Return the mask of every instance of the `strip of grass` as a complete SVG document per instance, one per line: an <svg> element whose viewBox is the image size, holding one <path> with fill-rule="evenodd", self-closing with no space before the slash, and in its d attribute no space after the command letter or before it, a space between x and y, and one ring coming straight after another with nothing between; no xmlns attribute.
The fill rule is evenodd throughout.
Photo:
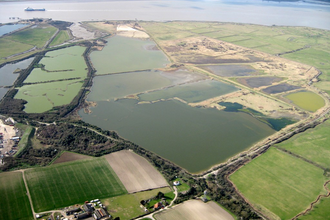
<svg viewBox="0 0 330 220"><path fill-rule="evenodd" d="M303 133L296 135L288 140L277 145L294 153L299 155L320 165L327 168L330 168L330 147L329 143L330 137L329 139L330 129L330 122L328 120L322 124L312 129L307 130Z"/></svg>
<svg viewBox="0 0 330 220"><path fill-rule="evenodd" d="M1 219L12 220L18 220L16 219L25 220L32 220L33 217L29 200L27 196L22 174L21 172L8 172L4 173L0 173L0 211Z"/></svg>
<svg viewBox="0 0 330 220"><path fill-rule="evenodd" d="M49 46L54 46L59 45L69 40L70 38L68 32L65 30L61 30L53 40L50 44Z"/></svg>
<svg viewBox="0 0 330 220"><path fill-rule="evenodd" d="M18 144L18 150L16 154L15 155L15 156L20 155L21 152L27 147L30 136L31 138L31 133L34 132L34 128L30 126L26 126L25 130L24 128L24 133L21 138L21 139Z"/></svg>
<svg viewBox="0 0 330 220"><path fill-rule="evenodd" d="M39 25L39 26L22 30L22 31L17 32L9 36L9 39L15 41L22 43L31 45L36 46L41 49L52 36L53 36L57 29L55 27L48 25Z"/></svg>
<svg viewBox="0 0 330 220"><path fill-rule="evenodd" d="M26 171L26 178L33 202L35 211L38 212L55 209L79 203L96 198L100 199L110 197L126 194L127 192L124 187L108 163L104 158L98 158L91 160L83 160L58 164L47 167L33 169Z"/></svg>
<svg viewBox="0 0 330 220"><path fill-rule="evenodd" d="M270 148L267 152L240 169L230 176L230 178L245 197L260 210L269 215L275 215L283 219L289 219L307 208L310 203L316 199L318 195L325 192L323 185L325 181L325 177L323 175L323 170L312 165L300 159L291 156L274 148Z"/></svg>

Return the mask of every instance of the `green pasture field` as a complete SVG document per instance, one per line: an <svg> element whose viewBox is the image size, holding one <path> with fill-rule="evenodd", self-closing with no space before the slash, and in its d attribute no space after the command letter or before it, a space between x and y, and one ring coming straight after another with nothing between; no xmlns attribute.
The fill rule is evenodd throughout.
<svg viewBox="0 0 330 220"><path fill-rule="evenodd" d="M325 105L325 102L322 97L312 92L303 91L301 92L297 92L286 95L285 97L290 100L296 105L300 107L305 110L314 112L316 111Z"/></svg>
<svg viewBox="0 0 330 220"><path fill-rule="evenodd" d="M61 30L53 40L50 44L49 46L55 46L63 43L69 40L70 38L68 32L65 30Z"/></svg>
<svg viewBox="0 0 330 220"><path fill-rule="evenodd" d="M315 205L313 209L305 215L301 217L298 218L298 220L324 220L329 218L330 214L330 199L329 197L327 198L322 198L319 203Z"/></svg>
<svg viewBox="0 0 330 220"><path fill-rule="evenodd" d="M139 192L132 194L128 194L120 196L109 198L100 201L107 207L111 215L115 218L115 217L119 217L124 220L127 219L131 219L140 215L145 214L144 210L140 207L140 201L142 200L146 200L156 196L158 192L162 192L165 194L171 192L170 188L168 187L164 187L166 188L155 189L147 191Z"/></svg>
<svg viewBox="0 0 330 220"><path fill-rule="evenodd" d="M25 106L24 111L28 113L41 113L47 111L51 109L55 106L59 106L69 104L78 93L83 85L83 81L79 80L67 80L65 81L61 81L57 82L36 84L30 85L26 85L20 88L18 92L14 98L17 99L22 99L28 102Z"/></svg>
<svg viewBox="0 0 330 220"><path fill-rule="evenodd" d="M319 77L323 80L330 80L330 48L329 50L325 50L310 48L288 54L283 55L283 57L289 59L297 61L303 63L311 65L321 70L323 74Z"/></svg>
<svg viewBox="0 0 330 220"><path fill-rule="evenodd" d="M40 60L39 64L43 64L45 71L40 68L34 68L33 70L24 82L24 83L28 83L43 82L54 80L59 80L79 77L83 79L87 77L87 66L84 59L82 55L86 48L79 46L72 46L74 47L69 47L62 49L53 51L46 53L45 57Z"/></svg>
<svg viewBox="0 0 330 220"><path fill-rule="evenodd" d="M330 39L330 32L328 31L319 29L302 27L292 27L268 26L230 23L206 22L167 22L160 25L153 23L150 24L146 23L142 23L146 30L158 39L162 40L160 36L167 36L167 40L182 38L189 35L202 36L206 36L237 44L245 47L256 48L261 51L273 54L295 50L307 46L317 49L330 50L328 43Z"/></svg>
<svg viewBox="0 0 330 220"><path fill-rule="evenodd" d="M14 54L20 53L30 49L34 47L31 45L25 44L20 42L16 42L9 39L9 37L2 37L4 38L0 38L0 59L10 56Z"/></svg>
<svg viewBox="0 0 330 220"><path fill-rule="evenodd" d="M330 146L329 142L330 138L329 139L330 129L330 121L327 121L322 124L312 129L309 129L303 133L294 136L288 140L278 144L278 146L301 156L318 164L326 168L330 168Z"/></svg>
<svg viewBox="0 0 330 220"><path fill-rule="evenodd" d="M142 26L143 26L148 34L152 34L150 35L157 41L155 42L159 41L174 40L184 38L195 36L197 36L196 34L191 32L179 29L173 28L174 27L169 27L169 23L163 23L143 22Z"/></svg>
<svg viewBox="0 0 330 220"><path fill-rule="evenodd" d="M97 158L93 159L62 163L45 167L32 169L25 172L26 178L33 202L34 208L36 212L51 210L75 204L82 203L87 200L87 201L98 198L99 199L122 195L127 192L107 161L103 158Z"/></svg>
<svg viewBox="0 0 330 220"><path fill-rule="evenodd" d="M48 25L37 25L39 26L29 28L15 33L9 36L8 35L8 39L25 44L34 45L32 46L37 46L37 48L42 48L46 43L55 33L57 29L55 27Z"/></svg>
<svg viewBox="0 0 330 220"><path fill-rule="evenodd" d="M1 206L0 207L0 211L1 219L12 220L20 219L21 220L34 220L29 200L27 196L22 174L21 172L6 172L4 173L0 173L0 202Z"/></svg>
<svg viewBox="0 0 330 220"><path fill-rule="evenodd" d="M302 160L285 153L275 148L270 148L266 153L255 159L231 175L230 178L239 190L255 207L263 212L267 215L272 217L277 216L281 219L289 219L307 208L310 203L316 199L319 194L325 193L323 186L326 179L323 175L323 170Z"/></svg>

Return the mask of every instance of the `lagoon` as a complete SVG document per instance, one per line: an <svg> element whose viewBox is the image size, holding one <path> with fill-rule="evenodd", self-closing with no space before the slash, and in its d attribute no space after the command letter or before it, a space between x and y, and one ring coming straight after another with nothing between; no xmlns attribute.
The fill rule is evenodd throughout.
<svg viewBox="0 0 330 220"><path fill-rule="evenodd" d="M40 60L39 65L44 65L44 71L40 68L34 68L27 78L24 82L25 83L45 82L48 81L68 79L77 78L81 78L83 79L87 77L87 66L84 59L82 55L86 48L79 46L69 47L49 52L47 52L45 56Z"/></svg>
<svg viewBox="0 0 330 220"><path fill-rule="evenodd" d="M198 102L218 96L219 96L239 90L233 86L219 81L213 80L207 80L200 81L198 82L188 83L165 89L147 93L139 95L140 101L156 101L162 99L168 99L176 97L181 99L189 103L194 103Z"/></svg>
<svg viewBox="0 0 330 220"><path fill-rule="evenodd" d="M99 75L116 73L121 72L125 72L158 68L162 68L169 62L162 52L158 50L147 50L148 46L156 46L156 44L149 40L144 40L119 36L115 36L107 39L108 43L103 49L102 51L96 51L91 54L91 60L94 66L97 70L96 74Z"/></svg>
<svg viewBox="0 0 330 220"><path fill-rule="evenodd" d="M314 112L316 111L325 105L325 102L322 97L318 95L315 93L308 91L298 91L300 92L290 93L284 97L290 100L296 105L299 107L308 111Z"/></svg>
<svg viewBox="0 0 330 220"><path fill-rule="evenodd" d="M6 25L0 26L0 37L5 34L7 34L14 31L24 27L28 25L25 24L14 24L10 25Z"/></svg>
<svg viewBox="0 0 330 220"><path fill-rule="evenodd" d="M91 91L87 98L89 101L96 102L96 107L92 107L90 115L80 109L79 114L84 121L104 129L117 131L119 135L140 145L181 166L191 172L199 172L221 162L250 147L256 142L275 132L271 127L248 114L237 112L228 112L211 109L192 107L186 104L175 100L158 102L153 104L138 104L139 101L165 99L177 96L189 102L197 102L238 90L234 86L214 80L200 73L190 72L184 68L176 71L164 72L153 69L149 71L133 71L140 69L142 64L148 60L152 54L154 66L161 66L168 62L164 54L160 50L158 56L153 55L155 51L145 50L144 44L151 42L121 37L109 38L108 43L103 50L111 54L117 55L116 60L125 59L132 51L137 54L143 50L144 54L138 59L131 59L129 65L132 72L106 75L99 75L94 78ZM107 64L106 59L95 62L95 54L101 53L97 51L91 54L94 66L98 70L105 70L104 65L108 65L108 71L123 71L127 64L112 62L111 58ZM111 44L111 40L129 45L138 45L134 50L122 50L117 46Z"/></svg>
<svg viewBox="0 0 330 220"><path fill-rule="evenodd" d="M221 111L214 109L209 109L192 107L178 101L165 101L152 104L137 104L137 100L131 100L125 99L117 101L103 101L97 102L97 106L91 109L92 114L85 114L82 109L79 114L84 121L98 126L104 129L115 130L123 137L165 158L170 160L191 172L196 173L207 169L214 165L224 161L229 158L246 149L258 141L276 132L268 126L248 114Z"/></svg>
<svg viewBox="0 0 330 220"><path fill-rule="evenodd" d="M0 87L0 100L4 97L8 90L9 89Z"/></svg>
<svg viewBox="0 0 330 220"><path fill-rule="evenodd" d="M24 69L28 67L30 65L34 58L29 58L22 61L15 63L6 64L6 65L0 68L0 86L8 86L13 85L13 84L19 75L18 73L14 73L15 70L18 69Z"/></svg>

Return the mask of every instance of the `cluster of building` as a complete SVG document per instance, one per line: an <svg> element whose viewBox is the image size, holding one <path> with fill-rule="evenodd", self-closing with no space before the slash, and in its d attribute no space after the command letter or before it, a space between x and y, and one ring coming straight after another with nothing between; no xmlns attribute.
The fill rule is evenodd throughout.
<svg viewBox="0 0 330 220"><path fill-rule="evenodd" d="M108 220L112 219L112 217L108 212L105 207L98 198L94 200L89 201L91 202L86 201L81 207L77 206L70 209L66 210L66 215L73 215L75 219L97 220Z"/></svg>
<svg viewBox="0 0 330 220"><path fill-rule="evenodd" d="M14 128L14 126L16 122L11 118L4 119L6 118L2 116L0 118L0 165L2 164L2 160L4 157L13 156L17 151L18 142L20 141L21 132L18 128Z"/></svg>

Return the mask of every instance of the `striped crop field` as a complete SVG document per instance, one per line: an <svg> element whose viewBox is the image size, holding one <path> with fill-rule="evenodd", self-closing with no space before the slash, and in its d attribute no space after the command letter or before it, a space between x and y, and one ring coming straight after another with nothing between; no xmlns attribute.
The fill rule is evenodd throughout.
<svg viewBox="0 0 330 220"><path fill-rule="evenodd" d="M47 167L32 169L25 172L26 178L32 199L35 211L38 212L55 209L75 204L82 203L87 200L91 200L96 198L101 199L125 194L127 191L117 176L108 163L104 158L97 158L90 160L82 160L58 164Z"/></svg>
<svg viewBox="0 0 330 220"><path fill-rule="evenodd" d="M13 220L19 219L22 220L32 220L33 218L31 207L29 201L24 184L23 177L21 172L8 172L4 173L0 173L0 214L0 219Z"/></svg>

